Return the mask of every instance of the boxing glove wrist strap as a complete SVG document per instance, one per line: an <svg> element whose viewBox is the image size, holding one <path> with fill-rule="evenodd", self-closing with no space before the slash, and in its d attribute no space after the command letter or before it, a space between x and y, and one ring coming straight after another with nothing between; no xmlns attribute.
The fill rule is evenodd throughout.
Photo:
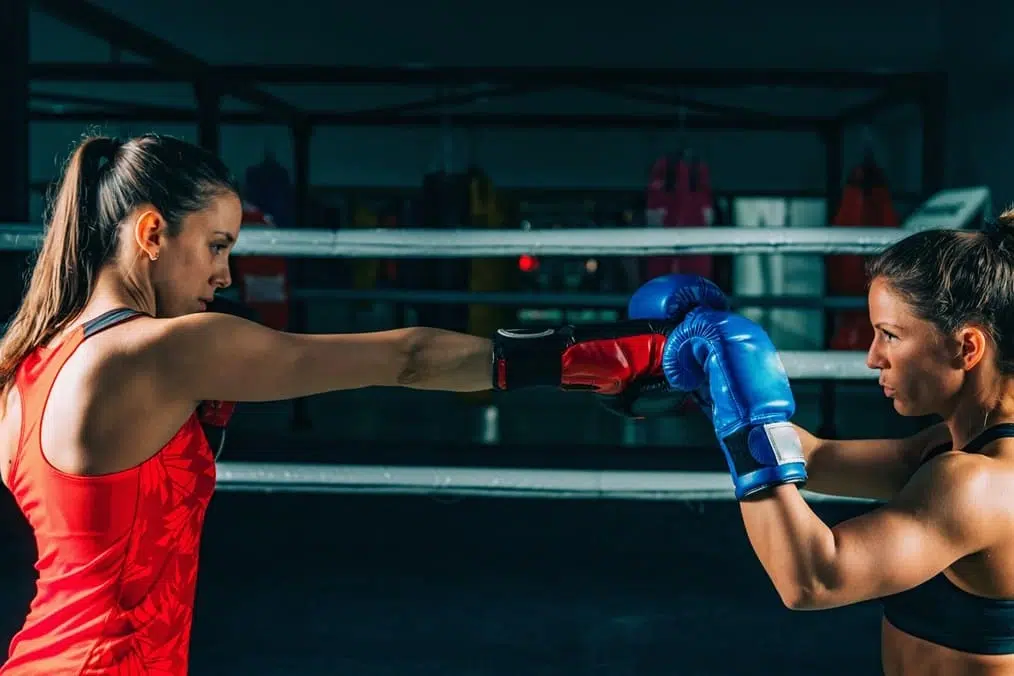
<svg viewBox="0 0 1014 676"><path fill-rule="evenodd" d="M806 480L805 458L797 432L789 422L777 422L746 427L722 438L722 444L733 478L737 499L742 499L777 485L788 483L803 484Z"/></svg>
<svg viewBox="0 0 1014 676"><path fill-rule="evenodd" d="M542 386L559 386L562 378L562 354L569 341L569 336L563 334L560 329L551 328L543 330L509 329L498 329L493 339L493 385L495 390L503 390Z"/></svg>

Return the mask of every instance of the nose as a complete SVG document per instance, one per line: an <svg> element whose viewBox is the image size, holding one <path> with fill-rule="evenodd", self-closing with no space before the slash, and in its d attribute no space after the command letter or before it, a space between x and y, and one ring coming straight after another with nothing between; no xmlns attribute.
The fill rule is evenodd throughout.
<svg viewBox="0 0 1014 676"><path fill-rule="evenodd" d="M216 273L212 280L214 286L219 289L223 289L231 286L231 273L228 265L226 265L216 272Z"/></svg>
<svg viewBox="0 0 1014 676"><path fill-rule="evenodd" d="M877 338L874 338L866 355L866 364L868 368L881 370L888 367L888 362L880 346Z"/></svg>

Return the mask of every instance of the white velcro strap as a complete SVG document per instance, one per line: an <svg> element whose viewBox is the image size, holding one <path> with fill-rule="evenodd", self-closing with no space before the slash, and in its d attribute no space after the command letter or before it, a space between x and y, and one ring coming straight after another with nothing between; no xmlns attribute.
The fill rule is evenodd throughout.
<svg viewBox="0 0 1014 676"><path fill-rule="evenodd" d="M793 425L788 422L765 424L763 427L776 462L780 465L791 463L805 462L805 458L799 437Z"/></svg>

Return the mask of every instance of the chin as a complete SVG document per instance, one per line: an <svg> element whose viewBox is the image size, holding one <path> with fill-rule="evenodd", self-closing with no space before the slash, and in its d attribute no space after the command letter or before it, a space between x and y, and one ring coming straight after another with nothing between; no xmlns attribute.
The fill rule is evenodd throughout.
<svg viewBox="0 0 1014 676"><path fill-rule="evenodd" d="M932 411L923 410L922 408L895 398L894 397L893 404L894 410L900 415L906 417L920 417L928 415L932 413Z"/></svg>

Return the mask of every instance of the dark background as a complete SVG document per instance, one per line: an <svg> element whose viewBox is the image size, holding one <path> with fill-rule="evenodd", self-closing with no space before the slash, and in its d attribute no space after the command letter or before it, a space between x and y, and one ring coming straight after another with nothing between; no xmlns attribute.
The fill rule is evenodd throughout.
<svg viewBox="0 0 1014 676"><path fill-rule="evenodd" d="M823 227L837 207L846 174L870 151L883 169L902 217L941 189L987 185L998 208L1012 195L1012 8L972 1L697 3L429 2L401 3L7 0L0 13L0 223L41 224L46 192L71 146L89 129L123 136L152 130L184 137L219 152L240 176L272 155L292 180L280 226L307 228L365 227L363 222L448 226L460 214L428 213L424 175L479 166L497 189L506 218L498 227L601 225L642 211L648 168L659 155L688 148L709 163L725 225L756 226L773 210L788 213L784 226ZM643 502L220 492L208 512L193 642L193 674L639 674L878 674L879 616L876 603L811 614L784 610L748 546L734 502ZM368 389L299 402L240 407L229 436L225 461L608 469L723 470L709 430L695 415L630 427L586 397L541 393L499 398ZM872 383L794 382L799 423L843 437L901 436L926 422L899 419ZM34 548L23 520L5 492L0 500L0 645L18 628L31 597ZM733 294L824 294L821 256L780 257L770 270L749 257L722 261L720 283ZM388 328L410 322L396 304L343 300L294 304L291 330L342 331ZM386 261L290 261L297 285L356 291L421 284L386 272ZM829 337L820 309L759 316L780 349L821 350ZM20 299L24 254L0 254L0 324ZM600 276L527 290L621 295L630 291ZM499 440L482 444L482 418L491 403L500 412ZM859 512L856 505L821 503L814 508L831 524ZM459 305L451 314L422 309L433 322L463 329ZM527 283L511 268L501 290L517 291ZM497 320L519 322L519 307L504 307Z"/></svg>

